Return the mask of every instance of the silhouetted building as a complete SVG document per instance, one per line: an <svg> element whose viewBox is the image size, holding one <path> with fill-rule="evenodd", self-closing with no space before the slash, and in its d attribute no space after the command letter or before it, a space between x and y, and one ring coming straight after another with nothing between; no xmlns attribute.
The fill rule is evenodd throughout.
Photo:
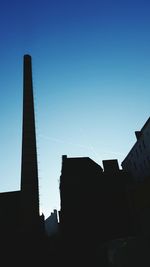
<svg viewBox="0 0 150 267"><path fill-rule="evenodd" d="M150 230L149 226L150 222L150 141L149 143L150 137L150 117L144 125L140 131L136 131L135 133L137 141L131 149L121 164L123 169L131 174L134 180L134 185L130 193L130 200L132 211L132 215L134 222L134 226L136 234L139 235L150 236Z"/></svg>
<svg viewBox="0 0 150 267"><path fill-rule="evenodd" d="M143 181L149 177L150 177L150 131L150 118L149 118L144 125L140 131L136 131L135 133L137 141L136 142L126 157L121 164L123 169L124 170L131 173L135 180L136 181Z"/></svg>
<svg viewBox="0 0 150 267"><path fill-rule="evenodd" d="M93 214L91 217L91 213L96 215L96 202L97 194L94 194L94 191L98 184L99 177L102 173L102 168L92 160L89 158L67 158L67 156L63 156L62 169L60 180L60 198L61 202L60 219L60 227L64 228L63 230L67 235L77 237L84 238L90 234L89 226L91 219L93 223ZM96 221L94 230L96 230ZM91 223L90 230L92 227Z"/></svg>
<svg viewBox="0 0 150 267"><path fill-rule="evenodd" d="M55 208L53 212L51 212L51 214L45 221L45 229L46 233L48 236L52 236L58 233L59 227L57 212L57 211Z"/></svg>
<svg viewBox="0 0 150 267"><path fill-rule="evenodd" d="M108 160L103 161L104 169L88 157L82 158L67 158L67 156L63 156L62 165L62 170L60 180L60 198L61 202L60 219L60 228L62 233L65 237L65 240L72 238L74 244L78 244L78 247L83 245L89 247L93 246L98 243L104 242L113 239L130 235L132 231L132 222L130 214L128 195L128 186L130 186L130 178L127 173L119 169L117 160Z"/></svg>
<svg viewBox="0 0 150 267"><path fill-rule="evenodd" d="M21 174L21 191L8 192L0 193L0 236L5 238L20 237L29 237L41 235L44 231L44 217L39 215L39 198L38 177L37 160L36 143L35 122L34 109L33 94L32 75L31 56L25 54L24 59L24 71L23 94L23 118L22 141L22 151Z"/></svg>
<svg viewBox="0 0 150 267"><path fill-rule="evenodd" d="M126 172L120 169L119 168L118 161L115 159L111 160L103 160L103 166L104 170L103 175L103 183L101 183L102 190L101 191L102 199L104 200L105 204L101 206L103 213L104 222L103 229L107 229L105 234L106 240L109 240L119 238L123 238L134 234L134 228L132 215L132 211L130 197L130 191L133 185L132 177ZM101 213L101 210L98 211Z"/></svg>
<svg viewBox="0 0 150 267"><path fill-rule="evenodd" d="M0 233L1 239L3 239L7 237L10 237L10 239L16 235L20 229L20 220L21 202L21 191L16 191L12 192L6 192L0 193Z"/></svg>

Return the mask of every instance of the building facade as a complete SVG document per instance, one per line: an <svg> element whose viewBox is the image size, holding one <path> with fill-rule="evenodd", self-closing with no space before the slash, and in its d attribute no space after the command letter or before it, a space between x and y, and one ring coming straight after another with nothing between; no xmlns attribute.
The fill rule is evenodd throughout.
<svg viewBox="0 0 150 267"><path fill-rule="evenodd" d="M150 178L150 118L149 118L144 125L140 131L136 131L135 133L136 137L136 142L129 152L128 154L123 161L121 165L122 165L123 170L130 172L133 177L137 182L141 182L148 178Z"/></svg>

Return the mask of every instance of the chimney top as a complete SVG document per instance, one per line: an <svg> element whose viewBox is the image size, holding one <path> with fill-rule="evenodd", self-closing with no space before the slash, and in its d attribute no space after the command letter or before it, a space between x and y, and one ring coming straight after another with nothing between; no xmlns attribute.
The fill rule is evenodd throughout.
<svg viewBox="0 0 150 267"><path fill-rule="evenodd" d="M104 172L110 172L111 173L119 171L119 169L118 160L116 159L112 159L110 160L104 160L102 161L103 163Z"/></svg>
<svg viewBox="0 0 150 267"><path fill-rule="evenodd" d="M31 60L31 56L29 54L25 54L24 57L24 59L28 59Z"/></svg>
<svg viewBox="0 0 150 267"><path fill-rule="evenodd" d="M141 131L135 131L135 134L138 141L140 137L141 137L142 133Z"/></svg>

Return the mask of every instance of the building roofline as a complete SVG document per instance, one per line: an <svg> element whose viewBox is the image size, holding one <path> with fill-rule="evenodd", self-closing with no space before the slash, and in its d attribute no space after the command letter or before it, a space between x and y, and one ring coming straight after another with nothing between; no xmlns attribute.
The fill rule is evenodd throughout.
<svg viewBox="0 0 150 267"><path fill-rule="evenodd" d="M150 116L147 121L146 121L144 125L141 129L141 131L145 130L143 129L147 127L146 126L150 123Z"/></svg>
<svg viewBox="0 0 150 267"><path fill-rule="evenodd" d="M18 190L16 191L12 191L0 192L0 195L9 194L16 194L17 193L18 194L22 191Z"/></svg>
<svg viewBox="0 0 150 267"><path fill-rule="evenodd" d="M93 164L98 165L96 166L102 170L104 169L99 165L99 164L89 157L81 157L83 156L79 157L69 157L66 155L62 155L62 159L65 160L75 161L82 160L87 160L93 163Z"/></svg>
<svg viewBox="0 0 150 267"><path fill-rule="evenodd" d="M138 142L141 138L142 134L138 139L137 141L136 139L136 141L128 153L124 159L121 163L121 167L122 165L122 164L127 158ZM144 132L143 131L150 122L150 117L149 117L141 129L140 132Z"/></svg>

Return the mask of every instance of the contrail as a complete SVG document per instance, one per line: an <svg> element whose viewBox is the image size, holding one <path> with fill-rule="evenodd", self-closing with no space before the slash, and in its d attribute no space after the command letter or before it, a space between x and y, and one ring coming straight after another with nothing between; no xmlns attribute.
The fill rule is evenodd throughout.
<svg viewBox="0 0 150 267"><path fill-rule="evenodd" d="M58 143L66 144L76 146L82 148L90 149L90 147L88 146L84 146L84 145L72 142L68 142L60 139L58 138L49 137L44 135L39 135L40 138L51 141Z"/></svg>
<svg viewBox="0 0 150 267"><path fill-rule="evenodd" d="M64 140L62 140L58 138L51 137L40 134L39 137L43 139L58 143L63 144L67 144L69 145L78 147L83 148L90 151L95 154L96 157L100 159L101 159L101 157L92 144L87 145L83 145L78 143L72 142L68 142ZM116 151L105 150L100 152L102 153L100 154L110 154L120 156L124 156L124 154Z"/></svg>

